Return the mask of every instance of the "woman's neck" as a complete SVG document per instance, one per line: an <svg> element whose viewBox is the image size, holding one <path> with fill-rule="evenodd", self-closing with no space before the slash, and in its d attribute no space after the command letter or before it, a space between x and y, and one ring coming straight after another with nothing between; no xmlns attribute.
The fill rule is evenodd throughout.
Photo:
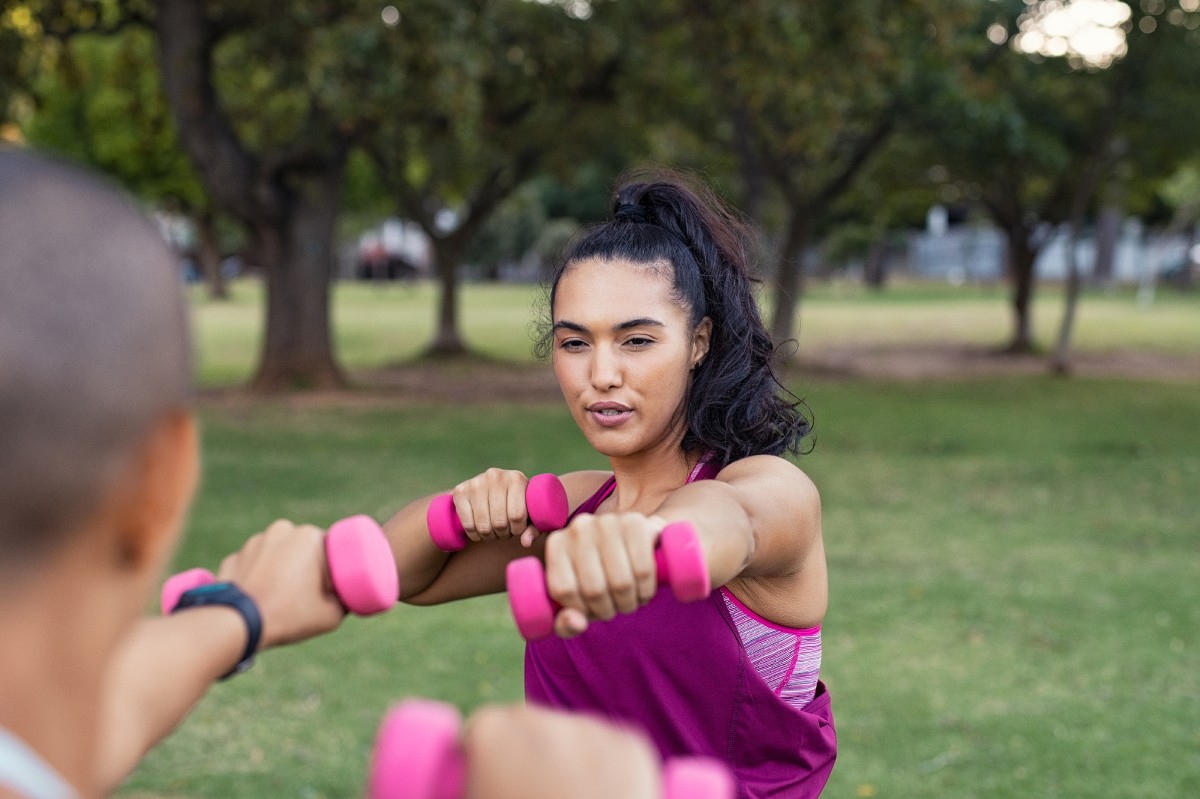
<svg viewBox="0 0 1200 799"><path fill-rule="evenodd" d="M687 453L682 450L678 439L628 457L609 457L616 482L616 486L610 499L617 511L650 513L657 509L670 493L685 483L690 473L700 458L700 453Z"/></svg>

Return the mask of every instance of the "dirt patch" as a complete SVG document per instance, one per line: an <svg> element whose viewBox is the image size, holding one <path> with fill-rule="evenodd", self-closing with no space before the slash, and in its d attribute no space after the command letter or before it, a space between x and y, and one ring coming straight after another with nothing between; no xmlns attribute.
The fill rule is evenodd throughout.
<svg viewBox="0 0 1200 799"><path fill-rule="evenodd" d="M959 345L834 345L804 353L798 360L798 372L803 375L843 378L913 381L1044 375L1050 373L1050 359L1044 354L1011 355L987 348ZM1116 378L1168 382L1200 382L1200 354L1192 356L1128 350L1101 353L1080 353L1073 358L1071 375L1093 378Z"/></svg>
<svg viewBox="0 0 1200 799"><path fill-rule="evenodd" d="M353 407L390 407L407 404L485 405L492 403L554 404L563 399L549 365L520 365L470 358L443 362L421 361L383 369L352 372L352 390L301 392L272 398L290 407L316 407L334 405ZM986 348L957 345L835 345L810 350L796 359L795 377L859 380L959 380L1004 376L1031 376L1049 374L1049 359L1044 355L1006 355ZM1194 356L1138 351L1117 351L1108 353L1086 353L1076 356L1072 375L1093 378L1118 378L1164 382L1200 382L1200 353ZM262 398L237 388L204 391L202 397L203 404L230 408L247 407L260 403Z"/></svg>

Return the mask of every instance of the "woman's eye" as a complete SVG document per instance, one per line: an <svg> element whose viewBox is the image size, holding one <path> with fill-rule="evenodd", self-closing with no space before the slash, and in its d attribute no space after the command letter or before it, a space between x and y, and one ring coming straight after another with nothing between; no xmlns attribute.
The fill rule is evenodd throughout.
<svg viewBox="0 0 1200 799"><path fill-rule="evenodd" d="M653 340L647 337L635 336L626 340L626 345L636 348L642 348L647 347L654 343Z"/></svg>
<svg viewBox="0 0 1200 799"><path fill-rule="evenodd" d="M576 351L583 348L586 343L579 339L563 339L559 345L560 349L568 351Z"/></svg>

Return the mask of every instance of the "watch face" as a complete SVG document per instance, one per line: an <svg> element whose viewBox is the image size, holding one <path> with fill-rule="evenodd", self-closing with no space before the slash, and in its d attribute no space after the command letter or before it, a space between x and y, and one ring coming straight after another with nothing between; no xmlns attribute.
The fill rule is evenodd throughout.
<svg viewBox="0 0 1200 799"><path fill-rule="evenodd" d="M205 584L189 590L181 596L180 603L184 605L206 604L212 602L243 595L231 582L217 582Z"/></svg>

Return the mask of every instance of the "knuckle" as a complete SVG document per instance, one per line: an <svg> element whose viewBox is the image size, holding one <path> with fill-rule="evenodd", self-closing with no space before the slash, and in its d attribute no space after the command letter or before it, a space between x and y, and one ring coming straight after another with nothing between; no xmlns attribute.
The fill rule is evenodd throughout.
<svg viewBox="0 0 1200 799"><path fill-rule="evenodd" d="M552 574L547 577L547 589L550 595L561 604L565 606L578 604L580 598L573 584L566 580Z"/></svg>
<svg viewBox="0 0 1200 799"><path fill-rule="evenodd" d="M602 620L610 620L616 616L616 610L614 606L611 602L606 602L596 606L592 610L593 615Z"/></svg>
<svg viewBox="0 0 1200 799"><path fill-rule="evenodd" d="M614 596L625 598L631 596L635 593L635 585L632 579L626 579L622 577L610 580L609 587L610 593Z"/></svg>
<svg viewBox="0 0 1200 799"><path fill-rule="evenodd" d="M657 576L653 565L649 564L639 564L633 567L633 578L636 583L646 585L653 583Z"/></svg>
<svg viewBox="0 0 1200 799"><path fill-rule="evenodd" d="M579 517L574 521L564 530L557 534L565 536L567 540L574 542L585 540L594 537L597 527L597 523L594 517Z"/></svg>
<svg viewBox="0 0 1200 799"><path fill-rule="evenodd" d="M603 604L609 597L609 593L606 586L583 586L581 589L581 594L583 598L589 605L596 604Z"/></svg>

